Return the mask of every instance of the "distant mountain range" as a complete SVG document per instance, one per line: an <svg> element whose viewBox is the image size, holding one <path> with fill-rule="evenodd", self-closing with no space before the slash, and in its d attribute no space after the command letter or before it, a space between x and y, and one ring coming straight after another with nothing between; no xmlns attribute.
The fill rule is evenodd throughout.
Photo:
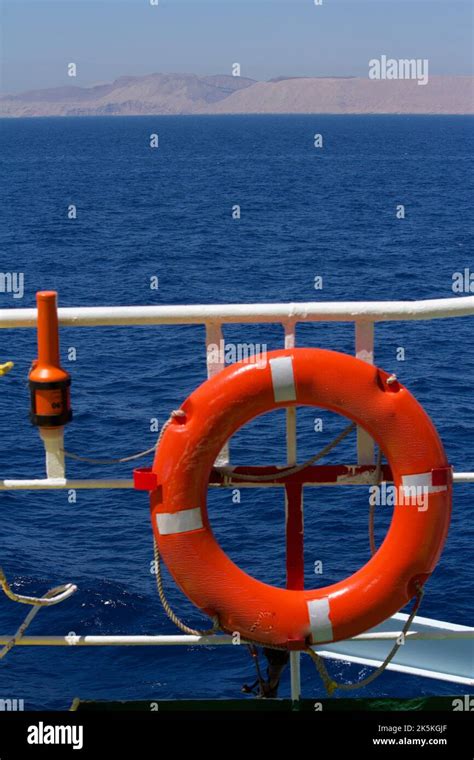
<svg viewBox="0 0 474 760"><path fill-rule="evenodd" d="M73 85L0 96L0 115L11 117L44 116L86 116L109 115L288 113L381 114L474 114L474 77L466 76L455 77L443 76L431 77L426 85L420 85L414 80L372 80L368 78L283 78L262 82L247 78L224 75L200 76L189 74L155 74L144 76L123 76L111 83L87 87Z"/></svg>

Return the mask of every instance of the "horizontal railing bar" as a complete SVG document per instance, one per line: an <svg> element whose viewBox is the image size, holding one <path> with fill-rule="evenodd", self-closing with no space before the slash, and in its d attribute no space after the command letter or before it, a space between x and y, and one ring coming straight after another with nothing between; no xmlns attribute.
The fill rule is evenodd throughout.
<svg viewBox="0 0 474 760"><path fill-rule="evenodd" d="M134 484L132 479L63 479L46 478L44 479L8 479L0 480L0 490L51 490L74 489L134 489Z"/></svg>
<svg viewBox="0 0 474 760"><path fill-rule="evenodd" d="M443 640L447 639L462 640L474 639L474 627L473 629L460 631L409 631L403 635L405 639L424 640ZM387 640L397 639L404 633L401 631L383 631L379 632L367 632L348 640L366 641Z"/></svg>
<svg viewBox="0 0 474 760"><path fill-rule="evenodd" d="M85 479L81 480L69 479L5 479L0 481L0 490L50 490L73 489L134 489L134 482L130 479ZM284 482L253 482L231 481L227 487L238 488L284 487ZM325 486L358 485L369 485L371 484L355 478L337 482L304 482L304 486ZM454 483L467 483L474 482L474 472L460 472L453 475ZM210 482L209 487L225 487L224 483Z"/></svg>
<svg viewBox="0 0 474 760"><path fill-rule="evenodd" d="M191 646L236 645L234 637L229 635L202 636L186 635L90 635L81 636L72 632L65 636L24 636L16 642L16 646ZM436 632L430 631L411 631L404 635L406 639L421 640L463 640L474 639L474 629L469 630ZM381 631L383 632L363 633L346 641L369 641L396 640L402 635L402 631ZM5 645L11 640L11 636L1 635L0 640L0 646ZM321 648L314 645L314 649Z"/></svg>
<svg viewBox="0 0 474 760"><path fill-rule="evenodd" d="M453 477L453 481L456 483L470 482L474 482L474 472L457 472L459 473L454 473Z"/></svg>
<svg viewBox="0 0 474 760"><path fill-rule="evenodd" d="M199 324L216 323L345 321L349 322L423 320L474 315L474 296L412 301L311 302L270 304L233 304L132 306L63 307L59 309L59 321L61 326L94 326L170 324ZM11 309L0 309L0 328L36 327L37 309Z"/></svg>

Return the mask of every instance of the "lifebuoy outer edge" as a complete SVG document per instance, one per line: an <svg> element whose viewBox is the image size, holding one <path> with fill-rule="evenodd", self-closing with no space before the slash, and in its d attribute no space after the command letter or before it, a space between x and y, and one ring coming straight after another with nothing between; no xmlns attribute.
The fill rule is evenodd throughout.
<svg viewBox="0 0 474 760"><path fill-rule="evenodd" d="M183 416L174 418L164 434L153 464L158 486L151 492L151 514L154 534L165 563L179 587L198 608L210 616L218 615L222 629L262 643L284 645L294 649L309 643L326 643L353 637L377 625L399 610L414 596L416 584L423 584L435 567L446 538L450 519L453 477L439 436L426 412L406 388L397 381L387 385L388 373L349 355L321 349L299 348L268 353L266 365L242 362L230 366L198 387L182 405ZM217 456L227 440L248 421L274 409L298 405L319 406L345 416L365 428L382 449L391 468L397 493L415 487L425 489L427 508L420 509L405 503L395 505L389 531L375 555L350 577L326 587L299 591L274 587L251 577L230 560L216 541L209 522L206 503L209 477Z"/></svg>

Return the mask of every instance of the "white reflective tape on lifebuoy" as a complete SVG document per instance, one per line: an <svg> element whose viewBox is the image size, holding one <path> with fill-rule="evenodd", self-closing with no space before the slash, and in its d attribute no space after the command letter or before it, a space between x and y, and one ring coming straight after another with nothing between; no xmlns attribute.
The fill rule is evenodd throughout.
<svg viewBox="0 0 474 760"><path fill-rule="evenodd" d="M427 473L423 473L411 475L406 475L402 476L402 481L401 486L405 496L409 496L420 490L424 493L438 493L447 491L448 485L433 485L433 475L431 471Z"/></svg>
<svg viewBox="0 0 474 760"><path fill-rule="evenodd" d="M166 535L182 533L203 528L201 509L199 507L180 511L175 513L157 513L156 518L157 525L160 535Z"/></svg>
<svg viewBox="0 0 474 760"><path fill-rule="evenodd" d="M323 598L309 601L307 604L312 640L313 643L324 642L329 642L333 640L333 628L329 617L330 609L330 605L328 596Z"/></svg>
<svg viewBox="0 0 474 760"><path fill-rule="evenodd" d="M275 359L271 359L269 363L270 365L274 397L275 402L296 401L296 394L295 379L294 375L292 357L288 356L284 356Z"/></svg>

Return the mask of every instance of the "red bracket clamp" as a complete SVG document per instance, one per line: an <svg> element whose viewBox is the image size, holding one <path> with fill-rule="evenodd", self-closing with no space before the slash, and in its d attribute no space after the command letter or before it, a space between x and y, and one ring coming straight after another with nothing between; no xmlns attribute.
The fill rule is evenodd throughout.
<svg viewBox="0 0 474 760"><path fill-rule="evenodd" d="M441 468L437 468L432 470L432 486L447 486L452 485L453 481L453 470L452 466Z"/></svg>
<svg viewBox="0 0 474 760"><path fill-rule="evenodd" d="M145 468L140 468L134 469L133 474L134 488L137 490L152 491L158 488L157 476L150 467Z"/></svg>

